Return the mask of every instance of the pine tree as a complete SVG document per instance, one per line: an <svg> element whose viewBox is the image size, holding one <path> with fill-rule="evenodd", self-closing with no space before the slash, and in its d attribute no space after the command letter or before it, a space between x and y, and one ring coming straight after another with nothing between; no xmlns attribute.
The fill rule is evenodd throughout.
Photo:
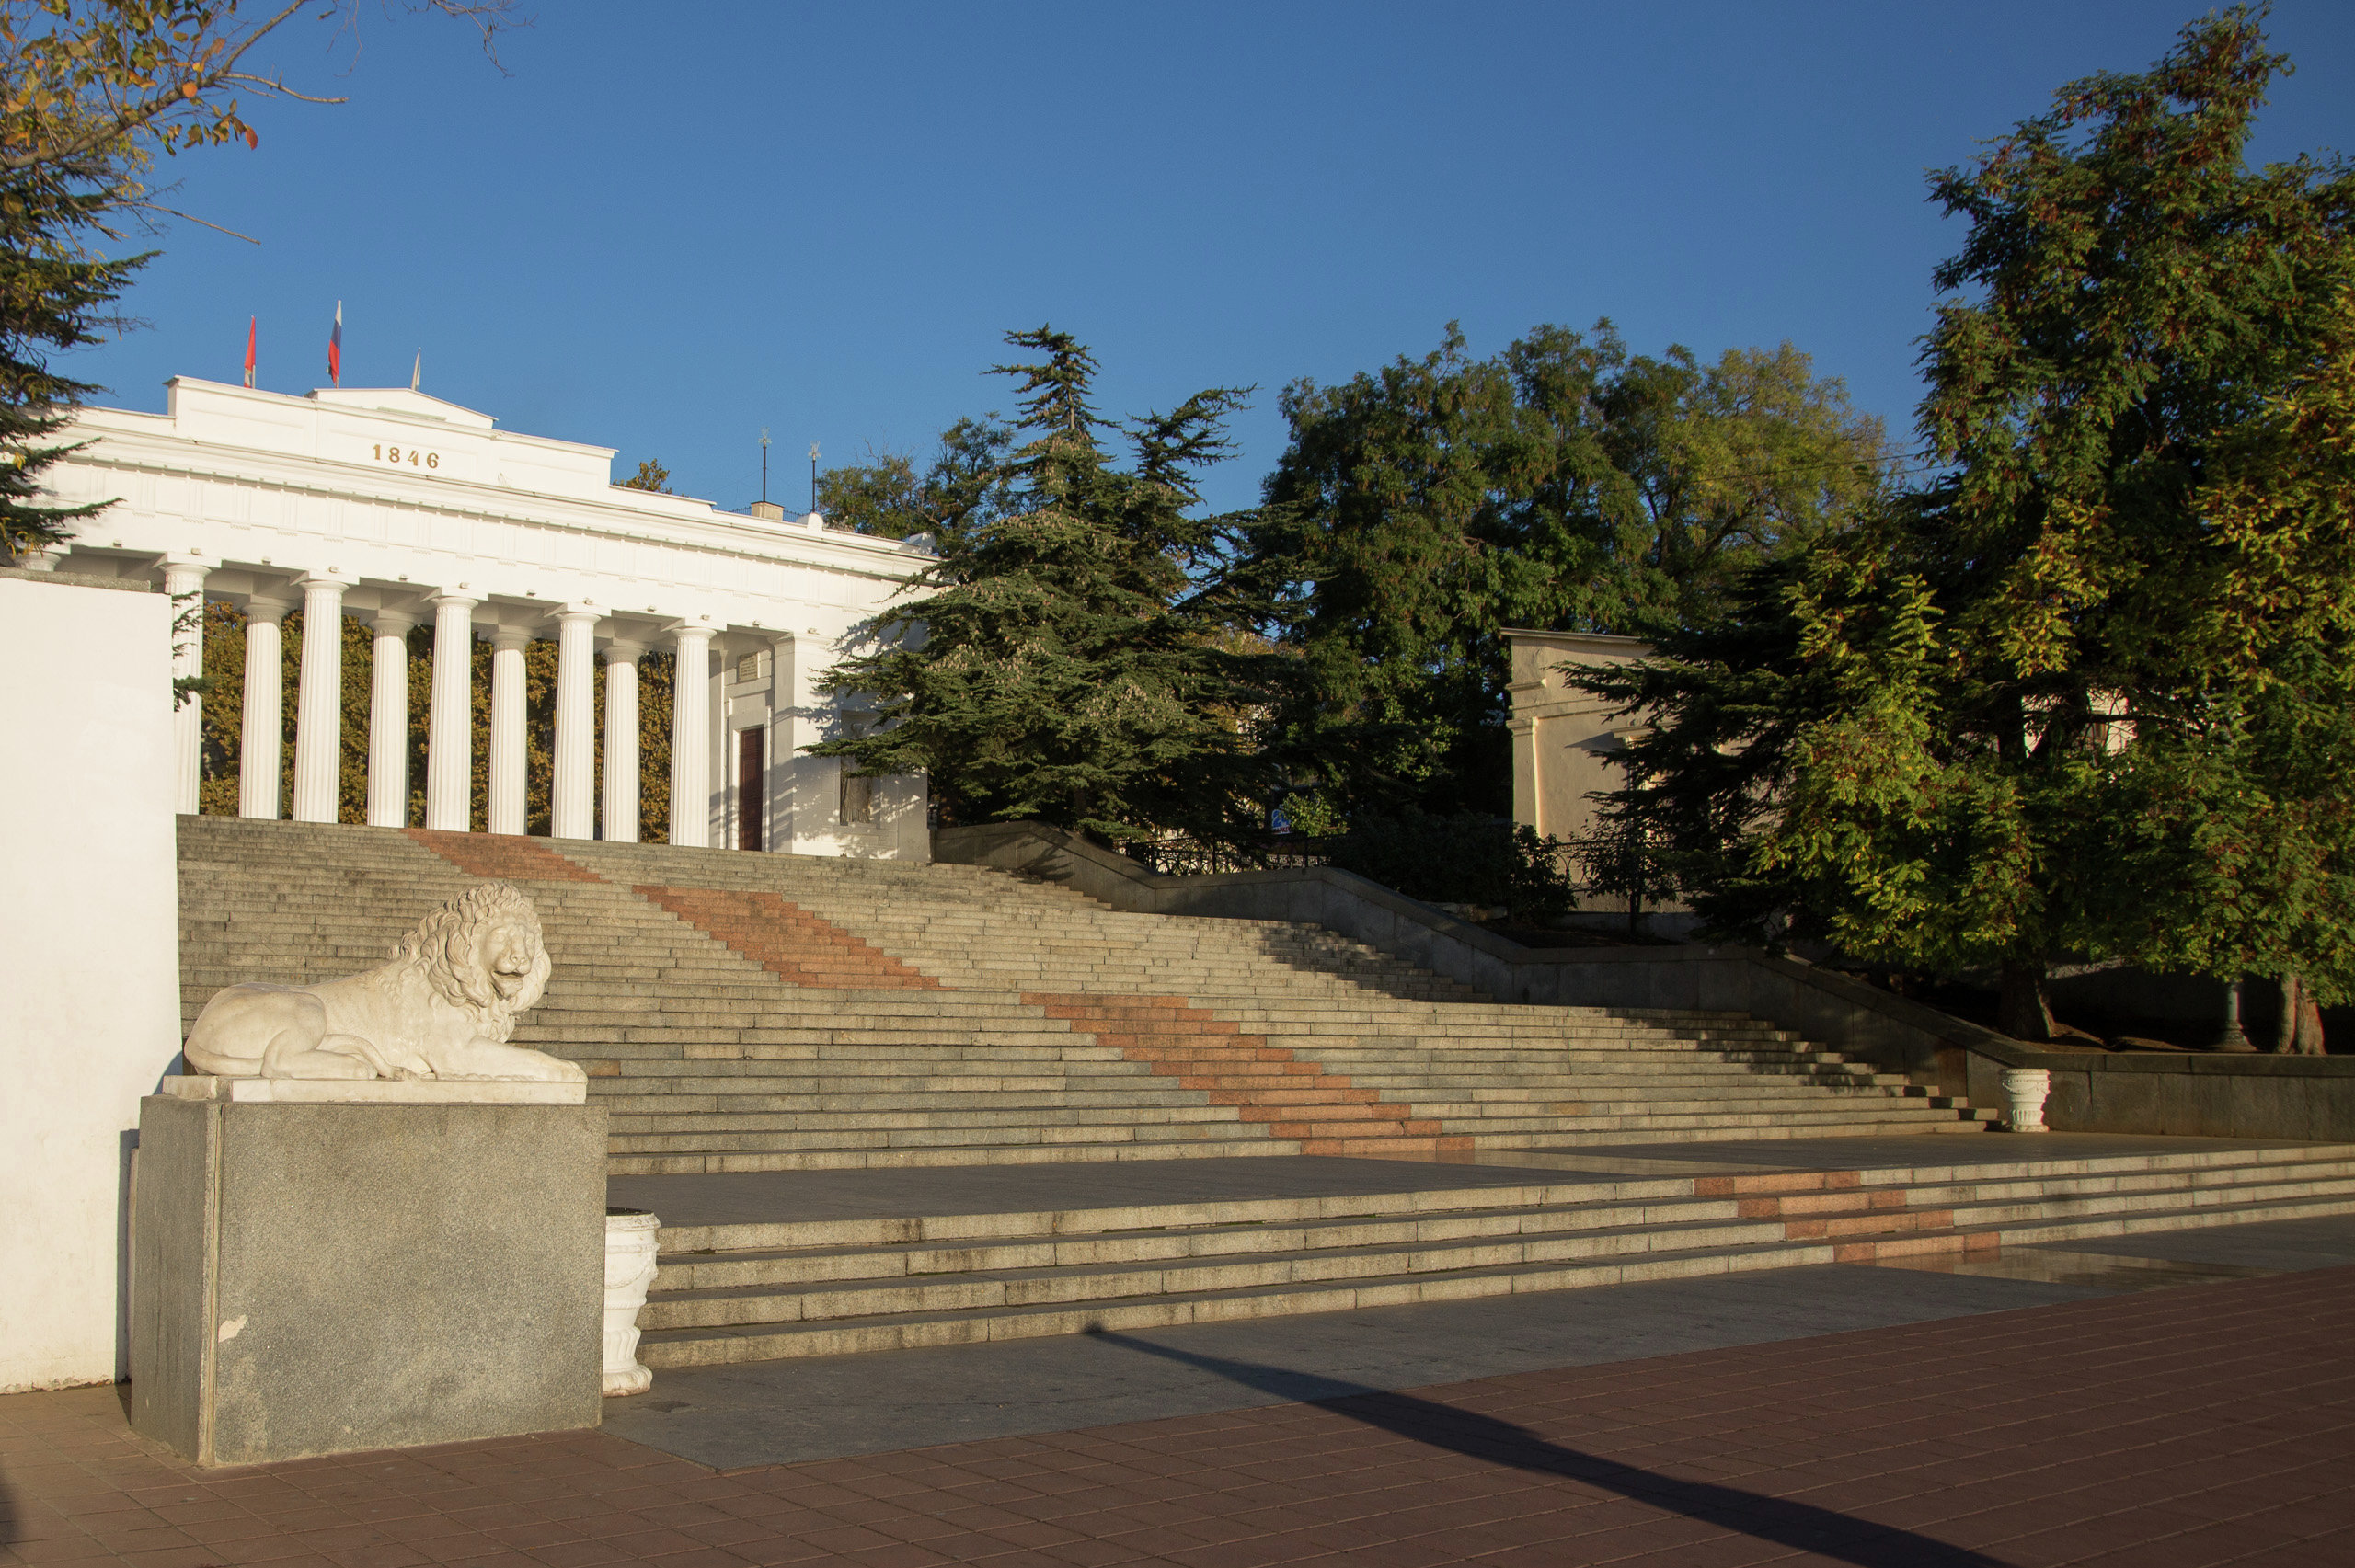
<svg viewBox="0 0 2355 1568"><path fill-rule="evenodd" d="M72 447L54 442L75 404L97 388L60 373L52 367L52 356L100 341L110 322L106 311L149 258L146 254L105 261L86 253L108 203L93 184L106 172L83 161L0 176L0 560L16 566L28 555L64 543L77 520L103 509L106 501L71 508L43 503L43 474Z"/></svg>
<svg viewBox="0 0 2355 1568"><path fill-rule="evenodd" d="M1012 505L1007 462L1015 433L993 416L959 418L940 435L931 462L920 475L911 455L892 452L871 452L867 462L827 468L819 480L819 508L829 525L879 537L900 539L927 533L937 543L1005 514Z"/></svg>
<svg viewBox="0 0 2355 1568"><path fill-rule="evenodd" d="M1200 516L1193 475L1228 452L1222 424L1245 394L1214 388L1126 426L1134 462L1119 469L1106 451L1107 422L1089 402L1097 361L1071 335L1045 327L1008 335L1007 342L1041 358L994 368L1017 382L1021 402L1014 448L964 468L952 494L973 504L938 522L937 558L911 585L921 596L876 620L870 649L837 667L823 689L870 706L866 734L843 734L811 750L849 759L865 773L927 773L934 799L951 821L1034 818L1118 840L1166 826L1221 832L1249 814L1255 791L1246 738L1222 715L1249 704L1269 658L1219 635L1249 616L1247 584L1226 567L1234 518Z"/></svg>

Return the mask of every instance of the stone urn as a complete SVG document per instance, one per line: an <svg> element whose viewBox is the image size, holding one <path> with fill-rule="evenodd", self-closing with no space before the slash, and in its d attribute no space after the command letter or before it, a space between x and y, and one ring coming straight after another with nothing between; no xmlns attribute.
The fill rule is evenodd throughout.
<svg viewBox="0 0 2355 1568"><path fill-rule="evenodd" d="M606 1212L605 1285L603 1347L603 1393L610 1398L645 1392L651 1385L652 1372L636 1359L640 1333L637 1320L656 1274L659 1218L649 1211L610 1207Z"/></svg>
<svg viewBox="0 0 2355 1568"><path fill-rule="evenodd" d="M2044 1109L2051 1083L2048 1070L2005 1068L2002 1072L2002 1085L2008 1105L2007 1127L2013 1132L2045 1132Z"/></svg>

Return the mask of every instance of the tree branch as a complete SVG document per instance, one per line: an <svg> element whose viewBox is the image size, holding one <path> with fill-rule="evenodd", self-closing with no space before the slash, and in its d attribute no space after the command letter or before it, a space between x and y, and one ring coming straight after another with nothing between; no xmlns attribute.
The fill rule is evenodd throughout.
<svg viewBox="0 0 2355 1568"><path fill-rule="evenodd" d="M127 210L154 212L200 224L228 235L258 245L259 241L252 236L172 208L146 200L133 200L121 204Z"/></svg>

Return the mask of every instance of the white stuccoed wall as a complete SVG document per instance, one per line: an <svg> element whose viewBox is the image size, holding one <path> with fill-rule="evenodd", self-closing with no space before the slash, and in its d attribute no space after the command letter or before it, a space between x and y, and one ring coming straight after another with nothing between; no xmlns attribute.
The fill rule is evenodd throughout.
<svg viewBox="0 0 2355 1568"><path fill-rule="evenodd" d="M119 1333L128 1149L140 1102L173 1060L178 1042L177 899L168 600L162 594L0 573L0 1392L113 1380L123 1375Z"/></svg>

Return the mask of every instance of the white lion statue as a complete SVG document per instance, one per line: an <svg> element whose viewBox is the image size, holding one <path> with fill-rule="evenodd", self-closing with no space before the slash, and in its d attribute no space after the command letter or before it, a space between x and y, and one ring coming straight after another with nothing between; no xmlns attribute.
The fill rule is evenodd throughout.
<svg viewBox="0 0 2355 1568"><path fill-rule="evenodd" d="M431 912L394 947L391 962L361 974L306 988L248 982L225 988L208 1002L183 1046L190 1071L221 1076L290 1079L395 1079L586 1081L581 1067L539 1051L506 1044L519 1016L540 1000L551 970L535 911L526 895L504 881L484 883Z"/></svg>

